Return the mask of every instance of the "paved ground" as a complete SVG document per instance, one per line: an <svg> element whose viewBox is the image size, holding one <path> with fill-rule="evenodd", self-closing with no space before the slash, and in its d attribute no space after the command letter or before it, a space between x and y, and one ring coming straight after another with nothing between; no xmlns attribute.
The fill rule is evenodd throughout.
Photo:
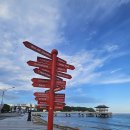
<svg viewBox="0 0 130 130"><path fill-rule="evenodd" d="M3 119L4 120L0 120L0 130L47 130L46 126L41 125L33 124L33 122L29 121L27 121L27 115L22 116L12 117L11 117ZM60 129L56 129L56 128L53 130L58 130Z"/></svg>

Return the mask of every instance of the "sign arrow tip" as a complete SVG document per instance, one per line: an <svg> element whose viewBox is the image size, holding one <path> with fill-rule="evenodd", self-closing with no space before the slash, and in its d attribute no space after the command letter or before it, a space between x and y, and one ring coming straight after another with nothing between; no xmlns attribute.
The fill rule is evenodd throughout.
<svg viewBox="0 0 130 130"><path fill-rule="evenodd" d="M29 43L28 41L24 41L23 44L27 47Z"/></svg>

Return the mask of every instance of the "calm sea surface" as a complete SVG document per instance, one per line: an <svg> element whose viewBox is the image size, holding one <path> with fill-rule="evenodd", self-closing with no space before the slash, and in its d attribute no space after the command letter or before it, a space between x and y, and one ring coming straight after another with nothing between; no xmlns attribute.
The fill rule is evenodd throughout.
<svg viewBox="0 0 130 130"><path fill-rule="evenodd" d="M78 115L77 114L73 114L71 117L65 117L65 114L58 114L58 116L54 118L54 123L58 124L65 125L73 127L76 127L80 129L81 130L130 130L130 114L112 114L114 115L110 118L105 118L89 117L78 117ZM43 119L47 120L47 115L42 114L43 118Z"/></svg>

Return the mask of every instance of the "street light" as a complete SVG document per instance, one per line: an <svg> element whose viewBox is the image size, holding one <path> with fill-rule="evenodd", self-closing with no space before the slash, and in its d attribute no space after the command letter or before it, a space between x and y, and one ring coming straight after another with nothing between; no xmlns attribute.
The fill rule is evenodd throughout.
<svg viewBox="0 0 130 130"><path fill-rule="evenodd" d="M3 102L5 91L7 91L7 90L15 88L16 87L10 87L12 88L4 89L4 90L0 89L1 90L2 90L2 95L1 106L3 105Z"/></svg>

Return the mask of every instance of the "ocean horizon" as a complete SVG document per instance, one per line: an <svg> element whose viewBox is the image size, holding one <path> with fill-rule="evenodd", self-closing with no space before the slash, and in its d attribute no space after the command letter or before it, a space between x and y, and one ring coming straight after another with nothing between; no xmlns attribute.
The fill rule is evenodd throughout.
<svg viewBox="0 0 130 130"><path fill-rule="evenodd" d="M65 117L65 114L60 113L60 114L57 115L59 116L54 117L54 123L57 124L65 126L71 126L69 127L79 128L81 130L130 130L130 123L129 125L130 119L130 113L113 113L112 117L107 118L91 117L83 116L85 117L79 117L78 114L72 114L71 117ZM45 120L47 120L47 114L42 114L42 118Z"/></svg>

